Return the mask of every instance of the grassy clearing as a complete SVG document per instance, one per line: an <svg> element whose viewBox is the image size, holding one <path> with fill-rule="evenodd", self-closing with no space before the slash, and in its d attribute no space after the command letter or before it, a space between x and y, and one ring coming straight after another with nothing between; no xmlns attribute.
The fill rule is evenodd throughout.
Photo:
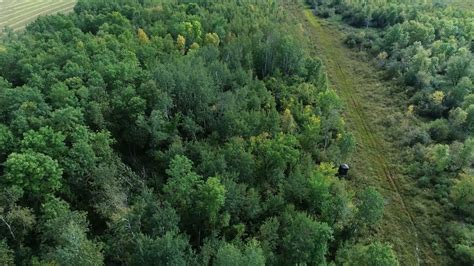
<svg viewBox="0 0 474 266"><path fill-rule="evenodd" d="M367 186L374 186L383 194L386 200L386 211L382 222L371 237L378 240L392 244L398 255L402 265L441 265L448 264L444 251L443 242L435 232L439 232L437 225L442 224L442 210L427 191L419 190L412 179L402 174L401 158L402 153L395 143L388 138L391 129L383 126L381 122L388 117L395 113L405 113L405 100L402 95L394 92L401 90L389 82L384 82L381 78L381 74L370 64L368 59L362 59L354 52L344 46L345 33L338 22L322 20L314 16L311 11L295 4L290 4L289 8L298 22L302 24L313 46L309 48L325 62L331 85L336 89L346 105L345 117L348 126L355 136L358 142L356 150L349 162L353 167L350 171L354 177L352 183L355 189L361 189Z"/></svg>

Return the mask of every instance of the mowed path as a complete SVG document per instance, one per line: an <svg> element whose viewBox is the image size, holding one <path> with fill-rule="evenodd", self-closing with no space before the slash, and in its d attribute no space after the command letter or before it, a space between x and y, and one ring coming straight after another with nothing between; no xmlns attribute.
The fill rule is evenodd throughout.
<svg viewBox="0 0 474 266"><path fill-rule="evenodd" d="M5 27L8 27L15 31L24 29L27 25L33 21L39 16L57 13L64 13L72 11L77 1L78 0L0 0L0 35Z"/></svg>
<svg viewBox="0 0 474 266"><path fill-rule="evenodd" d="M378 72L368 61L358 58L355 53L344 45L344 34L338 27L314 16L310 9L302 9L300 5L291 5L290 10L297 21L302 24L305 33L314 47L310 47L316 55L324 61L331 85L345 102L345 119L349 128L356 138L357 142L356 150L349 162L352 167L350 171L353 178L352 185L358 190L368 186L374 186L383 194L386 203L384 216L380 225L371 238L392 244L402 265L443 265L447 263L441 259L445 257L434 254L432 246L433 236L425 233L435 231L431 224L430 220L441 216L437 203L425 195L420 195L415 183L411 178L402 175L400 169L395 162L400 161L400 148L391 143L385 135L389 133L389 129L385 128L380 122L396 112L404 112L399 104L395 103L389 86L394 85L382 81Z"/></svg>

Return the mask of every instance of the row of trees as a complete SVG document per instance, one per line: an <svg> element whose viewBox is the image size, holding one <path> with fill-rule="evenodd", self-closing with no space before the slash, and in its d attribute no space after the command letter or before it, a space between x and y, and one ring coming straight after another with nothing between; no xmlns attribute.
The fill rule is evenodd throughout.
<svg viewBox="0 0 474 266"><path fill-rule="evenodd" d="M442 3L404 3L407 1L385 1L389 3L340 1L318 1L311 1L317 14L324 15L333 15L338 14L347 22L356 27L373 27L377 30L356 30L348 36L347 45L373 55L377 64L386 71L387 78L398 80L402 85L406 86L410 101L407 112L409 117L420 116L427 122L419 123L412 122L409 126L402 127L400 131L406 133L402 143L408 146L407 164L411 164L407 172L417 179L420 187L433 189L437 199L458 218L444 233L452 249L452 255L455 260L467 265L474 264L473 227L474 215L472 208L474 204L473 198L474 136L474 61L473 57L474 45L474 12L470 10L460 10Z"/></svg>
<svg viewBox="0 0 474 266"><path fill-rule="evenodd" d="M7 33L1 42L0 59L0 265L31 264L90 265L113 264L148 265L203 265L324 264L329 261L346 264L398 265L391 248L385 244L360 242L359 237L377 224L383 214L383 198L373 187L355 194L344 181L335 177L335 165L343 160L354 147L354 139L344 128L339 97L327 86L324 68L319 60L307 56L300 39L285 16L283 8L275 1L242 1L80 0L72 14L41 17L22 33Z"/></svg>

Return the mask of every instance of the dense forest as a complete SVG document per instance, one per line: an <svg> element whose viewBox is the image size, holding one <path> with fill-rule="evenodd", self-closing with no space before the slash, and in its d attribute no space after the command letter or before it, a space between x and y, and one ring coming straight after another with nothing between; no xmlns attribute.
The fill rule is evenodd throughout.
<svg viewBox="0 0 474 266"><path fill-rule="evenodd" d="M371 186L362 191L353 191L346 180L336 177L337 167L349 155L356 142L346 129L341 113L343 103L329 86L322 62L306 53L301 32L290 23L279 1L99 0L80 0L71 14L41 17L20 33L7 31L0 44L0 265L293 265L297 264L318 265L399 265L389 244L370 240L366 237L383 215L384 203L381 194ZM435 71L447 68L448 75L436 79L442 88L430 95L427 83L419 83L417 74L400 73L419 84L415 103L417 112L432 112L438 119L418 134L425 142L413 146L421 156L433 154L440 178L434 181L423 177L423 185L440 184L465 167L470 158L463 157L474 144L467 136L472 123L474 106L469 76L460 70L469 52L465 38L450 49L448 42L439 41L440 52L447 48L454 57L445 56L427 69ZM472 176L466 175L454 189L454 203L458 211L472 215L472 195L466 194L473 184ZM472 255L472 246L462 246L457 252L465 256ZM471 230L458 220L452 227L458 230ZM418 43L406 51L426 51ZM401 48L396 44L388 59ZM443 154L458 163L448 164ZM442 96L441 102L429 95ZM435 61L427 55L425 61Z"/></svg>
<svg viewBox="0 0 474 266"><path fill-rule="evenodd" d="M433 3L400 0L359 2L331 0L308 0L316 15L341 20L355 27L348 36L346 44L351 47L371 56L375 64L385 70L386 78L395 80L405 88L405 93L410 100L407 106L408 123L396 124L394 134L403 137L400 142L406 151L406 172L416 180L419 187L433 191L434 198L442 204L445 209L446 215L439 225L441 234L448 244L453 263L464 265L474 265L474 78L474 10L459 8L448 1L433 1ZM401 119L400 115L387 119L388 124Z"/></svg>

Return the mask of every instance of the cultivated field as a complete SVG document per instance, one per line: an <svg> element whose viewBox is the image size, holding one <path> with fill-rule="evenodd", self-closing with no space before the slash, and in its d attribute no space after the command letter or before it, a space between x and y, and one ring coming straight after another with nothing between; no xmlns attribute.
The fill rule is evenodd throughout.
<svg viewBox="0 0 474 266"><path fill-rule="evenodd" d="M0 34L4 29L5 27L9 27L15 31L20 30L25 28L27 24L35 20L38 16L51 14L61 12L70 12L77 1L75 0L0 0Z"/></svg>
<svg viewBox="0 0 474 266"><path fill-rule="evenodd" d="M465 9L474 10L474 1L470 0L452 0L452 2L454 5Z"/></svg>

